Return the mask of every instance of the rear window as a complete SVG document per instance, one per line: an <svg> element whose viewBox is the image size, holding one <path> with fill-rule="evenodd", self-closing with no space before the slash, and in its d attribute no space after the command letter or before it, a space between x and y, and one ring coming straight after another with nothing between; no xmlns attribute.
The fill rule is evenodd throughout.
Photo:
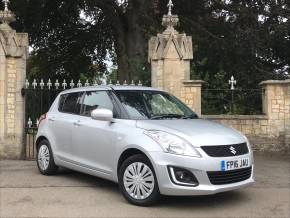
<svg viewBox="0 0 290 218"><path fill-rule="evenodd" d="M82 93L78 93L80 92L76 93L72 93L66 94L60 96L59 105L59 111L65 113L75 114L79 114L80 112L81 105L81 101Z"/></svg>

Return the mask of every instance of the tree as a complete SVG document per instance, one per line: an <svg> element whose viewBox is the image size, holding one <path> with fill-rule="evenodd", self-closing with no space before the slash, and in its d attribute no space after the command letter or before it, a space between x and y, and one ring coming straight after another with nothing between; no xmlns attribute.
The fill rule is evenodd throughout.
<svg viewBox="0 0 290 218"><path fill-rule="evenodd" d="M18 18L14 26L19 31L29 32L30 42L34 49L29 63L29 71L44 77L51 77L55 74L59 77L71 77L77 79L82 72L88 77L94 77L99 72L106 72L104 61L110 55L118 66L118 80L124 80L139 79L144 73L144 67L148 69L147 61L147 42L151 36L161 31L161 18L167 11L167 0L31 0L24 1L12 1L11 9L16 13ZM268 0L237 0L233 1L217 0L179 0L174 2L174 13L179 15L181 21L180 30L193 36L194 50L193 71L203 79L208 78L209 83L213 83L215 74L223 71L228 79L233 73L241 86L249 88L254 87L262 80L284 78L288 76L290 51L290 10L289 1L283 0L272 1Z"/></svg>

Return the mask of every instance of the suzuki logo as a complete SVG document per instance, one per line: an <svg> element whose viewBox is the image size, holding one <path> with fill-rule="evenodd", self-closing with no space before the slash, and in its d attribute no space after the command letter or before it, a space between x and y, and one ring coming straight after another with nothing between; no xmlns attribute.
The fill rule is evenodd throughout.
<svg viewBox="0 0 290 218"><path fill-rule="evenodd" d="M235 155L236 155L237 152L233 146L232 146L229 148L231 153Z"/></svg>

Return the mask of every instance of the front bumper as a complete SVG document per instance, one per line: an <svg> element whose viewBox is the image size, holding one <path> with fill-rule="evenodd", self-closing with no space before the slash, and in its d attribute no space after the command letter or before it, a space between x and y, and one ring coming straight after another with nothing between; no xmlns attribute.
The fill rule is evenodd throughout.
<svg viewBox="0 0 290 218"><path fill-rule="evenodd" d="M222 160L228 161L238 159L237 156L233 157L215 158L207 156L201 149L197 150L202 154L203 158L196 158L170 154L162 152L151 152L150 155L151 161L153 164L158 182L160 193L164 195L180 196L203 195L208 195L229 191L246 187L254 183L253 170L254 167L253 162L252 154L248 154L240 156L238 158L250 158L250 166L252 166L252 174L250 178L246 180L239 182L229 184L221 185L215 185L211 184L207 174L208 171L220 171L221 161ZM192 187L177 185L172 182L168 170L168 166L173 166L183 168L189 170L198 179L199 185L195 187Z"/></svg>

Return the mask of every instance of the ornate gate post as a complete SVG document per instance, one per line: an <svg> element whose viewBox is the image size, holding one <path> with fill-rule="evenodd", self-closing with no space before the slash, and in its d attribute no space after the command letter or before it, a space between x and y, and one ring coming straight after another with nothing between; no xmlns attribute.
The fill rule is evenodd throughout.
<svg viewBox="0 0 290 218"><path fill-rule="evenodd" d="M25 112L24 99L21 94L21 90L24 86L26 74L26 61L28 54L28 35L24 33L15 33L17 32L8 25L15 20L14 14L8 9L7 5L10 1L5 1L5 9L0 12L0 23L1 21L0 30L0 158L21 158L23 150L24 126L24 114Z"/></svg>
<svg viewBox="0 0 290 218"><path fill-rule="evenodd" d="M152 37L149 42L149 62L151 63L152 87L161 89L171 93L178 97L198 114L201 115L201 88L203 81L196 81L190 80L190 62L193 58L192 37L188 36L184 33L180 34L174 29L179 23L179 19L177 15L171 15L173 5L171 0L168 5L169 9L168 14L163 16L162 25L167 29L162 33L157 35L157 37Z"/></svg>

